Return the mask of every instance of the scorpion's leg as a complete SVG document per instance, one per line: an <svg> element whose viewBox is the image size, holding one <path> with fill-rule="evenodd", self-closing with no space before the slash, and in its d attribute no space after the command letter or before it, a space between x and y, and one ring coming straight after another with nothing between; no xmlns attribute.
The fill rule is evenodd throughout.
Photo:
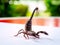
<svg viewBox="0 0 60 45"><path fill-rule="evenodd" d="M17 36L23 32L19 32L23 30L24 31L22 28L21 30L19 30L17 34L13 36Z"/></svg>
<svg viewBox="0 0 60 45"><path fill-rule="evenodd" d="M24 33L24 37L27 39L29 39L29 37L26 33L27 37L26 37Z"/></svg>
<svg viewBox="0 0 60 45"><path fill-rule="evenodd" d="M22 35L25 37L26 40L28 38L24 35L26 34Z"/></svg>
<svg viewBox="0 0 60 45"><path fill-rule="evenodd" d="M23 32L24 35L23 36L27 39L27 38L29 39L29 36L28 36L28 31L25 32ZM25 35L27 35L25 36ZM27 36L27 37L26 37Z"/></svg>
<svg viewBox="0 0 60 45"><path fill-rule="evenodd" d="M29 38L28 34L26 34L28 39L29 39Z"/></svg>

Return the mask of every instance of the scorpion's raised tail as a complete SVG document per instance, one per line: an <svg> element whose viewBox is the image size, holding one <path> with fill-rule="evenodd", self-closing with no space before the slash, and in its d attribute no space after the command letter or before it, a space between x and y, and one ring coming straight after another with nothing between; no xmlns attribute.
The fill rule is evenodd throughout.
<svg viewBox="0 0 60 45"><path fill-rule="evenodd" d="M44 33L42 34L48 35L48 33L44 31L39 31L38 30L37 35L40 33Z"/></svg>

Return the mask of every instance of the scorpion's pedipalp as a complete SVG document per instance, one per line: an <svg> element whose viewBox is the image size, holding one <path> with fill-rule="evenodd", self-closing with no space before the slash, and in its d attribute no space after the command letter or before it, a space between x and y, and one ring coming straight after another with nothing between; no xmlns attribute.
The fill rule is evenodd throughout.
<svg viewBox="0 0 60 45"><path fill-rule="evenodd" d="M48 35L48 33L44 31L39 31L38 30L37 35L40 33L44 33L42 34Z"/></svg>

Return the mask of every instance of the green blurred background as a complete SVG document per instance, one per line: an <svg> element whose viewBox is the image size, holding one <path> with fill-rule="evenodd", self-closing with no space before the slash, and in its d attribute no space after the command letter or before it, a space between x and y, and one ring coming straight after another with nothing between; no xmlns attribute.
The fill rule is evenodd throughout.
<svg viewBox="0 0 60 45"><path fill-rule="evenodd" d="M60 15L60 0L0 0L0 17L27 17L31 16L32 12L36 6L37 7L39 8L39 13L34 16L43 17L59 17Z"/></svg>

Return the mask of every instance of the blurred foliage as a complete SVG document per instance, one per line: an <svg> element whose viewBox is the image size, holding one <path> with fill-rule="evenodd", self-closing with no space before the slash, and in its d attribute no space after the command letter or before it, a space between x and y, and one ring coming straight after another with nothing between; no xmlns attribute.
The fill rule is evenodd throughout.
<svg viewBox="0 0 60 45"><path fill-rule="evenodd" d="M2 0L0 0L0 17L13 17L22 16L26 16L26 14L28 10L28 6L26 5L20 4L16 5L12 4L9 4L9 0L8 1L4 0L6 1ZM13 1L14 1L15 0L13 0Z"/></svg>
<svg viewBox="0 0 60 45"><path fill-rule="evenodd" d="M16 5L12 4L10 5L11 9L10 13L11 13L13 17L15 16L19 16L17 17L22 16L26 16L26 14L28 10L28 6L20 4L21 5Z"/></svg>
<svg viewBox="0 0 60 45"><path fill-rule="evenodd" d="M28 10L28 6L23 4L16 4L18 5L13 4L14 2L15 1L19 1L19 0L0 0L0 17L13 17L26 16L30 16L31 14L30 10L29 12ZM60 0L44 0L45 4L46 4L47 10L45 11L46 12L41 14L41 15L46 16L47 15L48 17L48 15L51 16L49 15L54 16L60 16ZM22 1L36 1L36 3L39 3L37 2L42 0L22 0L20 0ZM12 1L13 3L11 4L10 5L9 1ZM42 14L46 14L44 15ZM40 13L41 13L41 12L40 11ZM47 12L49 13L46 13Z"/></svg>
<svg viewBox="0 0 60 45"><path fill-rule="evenodd" d="M60 4L59 3L60 3L60 0L45 0L45 3L47 8L47 12L50 12L51 13L51 16L60 16ZM56 3L56 2L58 2ZM58 4L57 4L58 3Z"/></svg>

